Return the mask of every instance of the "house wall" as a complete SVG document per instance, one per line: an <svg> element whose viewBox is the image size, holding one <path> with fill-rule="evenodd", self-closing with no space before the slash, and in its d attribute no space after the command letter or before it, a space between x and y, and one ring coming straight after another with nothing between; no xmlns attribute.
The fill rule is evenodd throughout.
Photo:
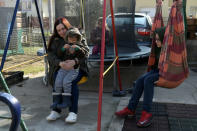
<svg viewBox="0 0 197 131"><path fill-rule="evenodd" d="M156 0L136 0L136 12L141 12L149 14L152 18L154 17L156 2ZM191 13L192 15L192 16L197 18L197 0L187 0L187 4L186 9L187 16L188 18ZM130 3L131 5L131 0L124 0L124 2L121 0L115 0L114 3L115 3L114 6L115 6L114 8L115 12L118 12L118 9L120 9L124 7L127 8L128 13L129 11L131 6ZM166 23L169 15L170 7L172 6L173 0L164 0L163 2L163 6L162 11L165 24ZM191 9L192 8L194 9Z"/></svg>
<svg viewBox="0 0 197 131"><path fill-rule="evenodd" d="M17 0L1 0L0 3L0 7L15 7L16 1Z"/></svg>
<svg viewBox="0 0 197 131"><path fill-rule="evenodd" d="M156 1L157 0L150 0L152 1L148 0L137 0L136 5L136 12L142 12L144 11L142 10L147 8L147 11L151 17L152 18L154 18L155 13ZM169 2L168 0L164 0L163 5L162 11L163 15L164 22L165 24L167 20L169 15L169 9L168 4L169 6ZM149 8L150 9L149 11L151 12L148 12L148 10Z"/></svg>
<svg viewBox="0 0 197 131"><path fill-rule="evenodd" d="M136 0L136 12L143 12L148 13L151 17L155 17L153 15L155 12L155 8L156 0ZM129 12L131 9L131 0L124 0L124 3L123 0L114 0L114 12L118 12L118 10L123 10L121 11ZM187 0L187 4L186 11L188 18L191 14L193 17L197 17L197 0ZM40 11L41 12L43 12L43 17L49 17L49 0L37 0ZM163 15L164 19L167 19L169 15L169 10L173 0L164 0L163 5ZM1 6L6 7L15 7L16 1L17 0L1 0L0 3L0 8ZM35 5L33 0L32 2L31 11L27 12L27 16L33 15L31 16L37 16ZM109 1L107 1L107 14L110 14ZM50 0L54 3L55 5L54 0ZM42 7L42 8L39 7L43 6ZM55 8L55 6L52 7ZM54 10L53 11L54 13Z"/></svg>

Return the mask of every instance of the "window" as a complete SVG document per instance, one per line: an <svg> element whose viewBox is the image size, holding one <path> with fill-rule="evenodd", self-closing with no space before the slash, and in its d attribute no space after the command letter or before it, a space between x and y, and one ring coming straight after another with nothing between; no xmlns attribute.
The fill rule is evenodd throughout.
<svg viewBox="0 0 197 131"><path fill-rule="evenodd" d="M113 20L115 20L115 25L118 26L127 25L131 25L131 22L132 18L130 17L120 16L122 17L117 17ZM135 25L146 25L146 18L142 16L135 16ZM111 18L107 20L108 26L111 26L111 21L110 23L111 19Z"/></svg>

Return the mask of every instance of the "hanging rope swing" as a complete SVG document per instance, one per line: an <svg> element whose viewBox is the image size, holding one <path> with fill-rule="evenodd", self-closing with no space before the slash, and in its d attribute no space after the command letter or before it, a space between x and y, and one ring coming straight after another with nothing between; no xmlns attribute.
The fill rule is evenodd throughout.
<svg viewBox="0 0 197 131"><path fill-rule="evenodd" d="M172 5L169 17L168 22L165 33L162 47L160 55L159 64L158 66L159 70L159 75L160 75L159 79L156 83L157 86L168 88L175 88L183 82L188 76L189 72L187 60L186 48L185 35L184 22L183 11L182 0L176 0Z"/></svg>

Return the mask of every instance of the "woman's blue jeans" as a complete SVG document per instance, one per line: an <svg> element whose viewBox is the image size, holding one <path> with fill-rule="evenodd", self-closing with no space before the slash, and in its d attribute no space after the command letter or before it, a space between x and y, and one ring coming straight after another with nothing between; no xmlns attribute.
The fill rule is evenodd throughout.
<svg viewBox="0 0 197 131"><path fill-rule="evenodd" d="M146 73L136 80L136 85L135 83L133 94L129 102L128 107L131 110L136 110L137 106L139 102L140 97L141 97L143 92L144 92L143 105L143 110L148 111L146 112L150 112L153 98L154 92L154 82L158 80L159 78L159 70L157 69L153 69L155 70L151 70L151 71Z"/></svg>
<svg viewBox="0 0 197 131"><path fill-rule="evenodd" d="M72 103L70 108L69 109L70 112L73 112L77 114L78 112L78 103L79 93L78 84L77 84L81 79L84 75L84 72L80 70L79 69L79 73L77 77L72 83L72 87L71 94L72 94L71 97L71 101Z"/></svg>
<svg viewBox="0 0 197 131"><path fill-rule="evenodd" d="M79 91L77 83L78 83L85 74L82 70L79 70L79 73L76 79L72 82L72 86L71 93L72 94L71 97L71 103L72 103L70 108L69 109L70 112L73 112L77 114L78 112L78 105ZM55 108L57 109L52 109L55 111L60 113L61 111L61 109ZM57 72L54 77L55 78L56 78Z"/></svg>

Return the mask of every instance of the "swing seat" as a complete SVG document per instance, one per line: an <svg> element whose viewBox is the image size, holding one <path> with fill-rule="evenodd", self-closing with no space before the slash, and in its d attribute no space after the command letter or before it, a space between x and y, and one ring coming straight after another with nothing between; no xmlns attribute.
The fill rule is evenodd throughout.
<svg viewBox="0 0 197 131"><path fill-rule="evenodd" d="M171 8L170 14L168 19L168 23L166 27L165 32L162 49L161 50L158 67L160 76L159 75L159 80L155 82L155 85L161 87L171 89L171 88L175 88L181 84L188 76L189 72L187 60L187 56L185 40L184 18L182 10L182 2L181 0L177 0L176 2L175 0ZM148 66L150 66L154 64L154 51L153 53L151 49L151 54L149 58L149 61ZM161 0L156 1L162 3ZM152 42L152 46L155 46L154 42L153 44ZM159 16L161 17L161 15L157 15Z"/></svg>
<svg viewBox="0 0 197 131"><path fill-rule="evenodd" d="M155 82L155 86L156 86L164 88L172 89L175 88L181 84L184 80L176 81L168 81L162 78L159 78L159 80Z"/></svg>
<svg viewBox="0 0 197 131"><path fill-rule="evenodd" d="M87 82L88 78L87 76L83 76L79 82L77 84L79 85L84 83Z"/></svg>

